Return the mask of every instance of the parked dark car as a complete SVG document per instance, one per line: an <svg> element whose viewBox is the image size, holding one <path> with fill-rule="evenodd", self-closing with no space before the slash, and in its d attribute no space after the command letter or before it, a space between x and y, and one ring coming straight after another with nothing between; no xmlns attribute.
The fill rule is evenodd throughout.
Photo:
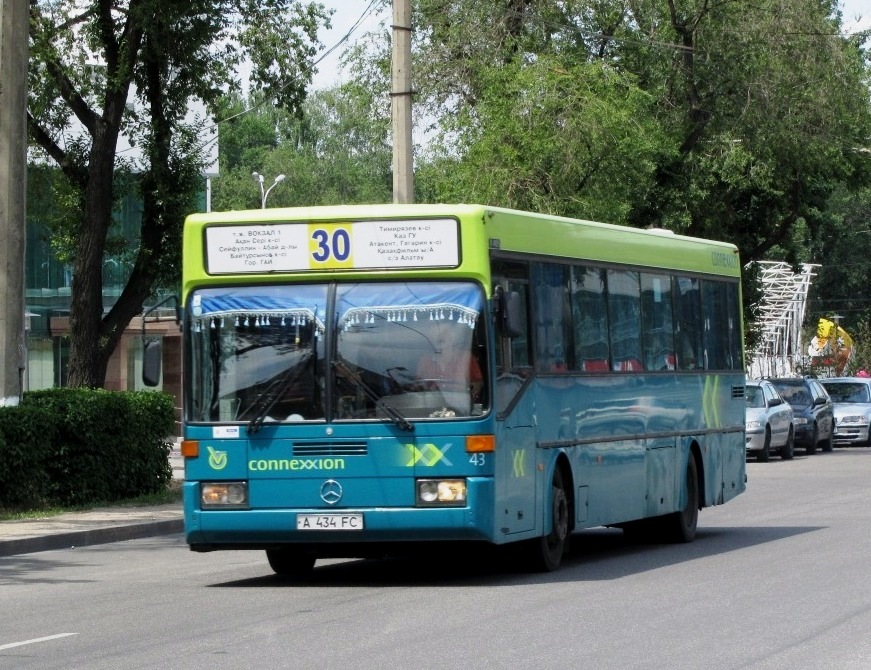
<svg viewBox="0 0 871 670"><path fill-rule="evenodd" d="M835 422L833 404L828 393L818 380L809 378L777 378L769 380L777 389L783 399L792 406L794 414L794 440L797 447L802 446L807 454L814 454L818 445L826 452L832 451L835 429Z"/></svg>

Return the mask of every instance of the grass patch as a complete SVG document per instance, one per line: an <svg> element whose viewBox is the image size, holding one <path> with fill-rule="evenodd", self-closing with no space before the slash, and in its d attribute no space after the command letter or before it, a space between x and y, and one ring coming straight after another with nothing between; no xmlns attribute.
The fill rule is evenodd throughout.
<svg viewBox="0 0 871 670"><path fill-rule="evenodd" d="M74 512L87 511L102 507L141 507L180 503L182 498L182 481L172 480L166 490L161 492L143 495L128 499L103 503L96 502L85 505L79 505L67 507L49 507L34 509L12 509L0 508L0 522L7 521L16 521L40 519L56 516L68 512Z"/></svg>

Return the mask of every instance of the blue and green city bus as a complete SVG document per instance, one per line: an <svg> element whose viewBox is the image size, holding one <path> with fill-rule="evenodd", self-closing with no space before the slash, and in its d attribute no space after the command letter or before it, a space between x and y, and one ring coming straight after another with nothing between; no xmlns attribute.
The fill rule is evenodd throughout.
<svg viewBox="0 0 871 670"><path fill-rule="evenodd" d="M699 509L728 501L745 490L744 383L739 259L734 245L673 234L476 205L337 206L195 214L185 221L182 284L184 513L186 540L194 551L264 549L272 569L282 575L306 574L318 558L380 556L406 550L427 551L451 542L514 543L535 569L557 569L573 531L605 525L664 541L690 542L695 536Z"/></svg>

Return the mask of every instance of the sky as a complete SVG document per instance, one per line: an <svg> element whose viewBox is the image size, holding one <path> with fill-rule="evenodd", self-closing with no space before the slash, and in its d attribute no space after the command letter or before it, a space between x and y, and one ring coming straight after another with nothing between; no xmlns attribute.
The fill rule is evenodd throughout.
<svg viewBox="0 0 871 670"><path fill-rule="evenodd" d="M339 43L348 32L354 30L349 38L349 44L364 34L377 28L382 21L388 25L392 16L391 5L384 8L379 12L371 11L372 0L318 0L328 8L336 10L332 18L333 29L321 33L321 41L325 46L324 51ZM843 22L847 32L853 32L860 29L871 28L871 0L842 0ZM344 75L339 71L338 60L345 45L341 45L317 65L319 72L314 78L313 86L318 89L330 87L344 80ZM859 23L855 18L858 14L863 17Z"/></svg>
<svg viewBox="0 0 871 670"><path fill-rule="evenodd" d="M331 20L332 28L321 33L320 40L325 48L318 57L324 59L317 65L318 73L314 76L313 87L319 89L331 87L345 79L339 68L339 58L347 44L351 44L365 34L378 28L383 20L387 24L392 16L392 11L389 6L379 12L372 10L373 0L318 0L328 9L335 9ZM352 30L346 44L340 45L327 55L323 53L335 46L347 35Z"/></svg>

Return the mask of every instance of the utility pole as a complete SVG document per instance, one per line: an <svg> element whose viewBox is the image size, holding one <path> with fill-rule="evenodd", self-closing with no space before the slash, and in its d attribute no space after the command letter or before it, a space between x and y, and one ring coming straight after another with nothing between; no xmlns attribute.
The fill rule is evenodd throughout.
<svg viewBox="0 0 871 670"><path fill-rule="evenodd" d="M0 382L2 386L0 405L18 405L22 393L24 372L26 368L24 276L25 218L27 156L26 100L28 61L29 0L0 0L0 288Z"/></svg>
<svg viewBox="0 0 871 670"><path fill-rule="evenodd" d="M412 27L411 20L411 0L393 0L392 51L392 78L391 101L393 152L393 203L410 203L414 202L413 181L413 156L412 133L411 44Z"/></svg>

